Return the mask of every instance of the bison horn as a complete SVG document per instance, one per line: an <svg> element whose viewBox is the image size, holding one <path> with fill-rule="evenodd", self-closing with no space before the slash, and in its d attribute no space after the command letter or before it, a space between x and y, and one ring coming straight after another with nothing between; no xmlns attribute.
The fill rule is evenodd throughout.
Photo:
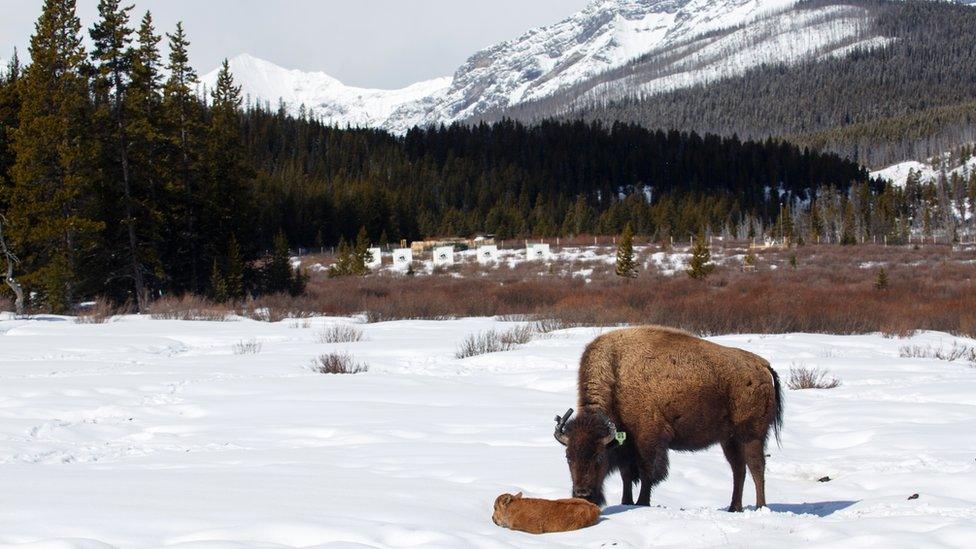
<svg viewBox="0 0 976 549"><path fill-rule="evenodd" d="M557 441L564 446L568 445L568 437L565 433L565 426L573 412L572 408L567 410L565 415L561 417L558 415L555 417L556 425L554 436Z"/></svg>
<svg viewBox="0 0 976 549"><path fill-rule="evenodd" d="M601 441L605 446L609 446L615 441L617 433L616 427L613 421L609 419L606 415L601 412L600 415L604 420L607 428L609 432L608 436L604 437Z"/></svg>

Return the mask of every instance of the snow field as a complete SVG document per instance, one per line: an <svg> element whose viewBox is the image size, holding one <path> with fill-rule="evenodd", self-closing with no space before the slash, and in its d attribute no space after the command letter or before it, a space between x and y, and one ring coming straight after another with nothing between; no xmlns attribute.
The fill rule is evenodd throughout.
<svg viewBox="0 0 976 549"><path fill-rule="evenodd" d="M535 497L567 497L570 485L562 450L552 438L552 417L575 403L576 364L583 348L601 329L577 328L540 336L512 351L455 359L456 346L470 334L518 325L486 318L360 324L357 319L327 318L269 323L239 319L228 322L182 322L127 316L97 325L76 324L64 316L17 320L0 315L0 545L22 547L343 547L756 546L971 546L976 530L976 368L963 361L898 357L901 346L975 346L976 341L927 331L909 339L886 339L878 335L729 335L710 339L761 354L787 379L790 367L825 367L844 384L828 391L787 391L783 448L770 444L766 485L771 508L731 515L723 511L731 496L731 474L719 450L671 456L671 477L654 491L651 508L607 507L598 526L574 533L533 536L497 528L490 520L492 501L501 492L522 490ZM370 365L369 373L345 376L315 374L307 367L317 355L342 351ZM335 324L356 324L366 338L353 343L320 343L318 333ZM620 501L619 479L615 475L607 482L609 502ZM241 341L260 342L259 353L234 354ZM745 502L754 502L750 481L746 483Z"/></svg>

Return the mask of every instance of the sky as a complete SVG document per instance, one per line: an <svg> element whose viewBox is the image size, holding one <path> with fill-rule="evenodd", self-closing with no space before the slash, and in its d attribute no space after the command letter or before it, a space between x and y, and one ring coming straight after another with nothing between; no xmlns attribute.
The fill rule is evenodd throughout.
<svg viewBox="0 0 976 549"><path fill-rule="evenodd" d="M181 19L191 41L191 60L201 74L211 71L224 58L246 52L288 68L323 71L351 86L397 88L422 80L451 75L471 54L489 45L516 37L531 28L556 22L583 8L591 0L126 0L135 4L133 19L138 21L146 10L152 11L159 32L169 31ZM0 0L0 58L9 59L14 47L25 53L43 0ZM97 13L98 0L76 0L86 34Z"/></svg>

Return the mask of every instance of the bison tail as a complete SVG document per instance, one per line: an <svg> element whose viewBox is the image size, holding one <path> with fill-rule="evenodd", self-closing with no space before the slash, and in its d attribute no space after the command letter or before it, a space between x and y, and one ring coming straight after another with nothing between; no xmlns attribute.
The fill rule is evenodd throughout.
<svg viewBox="0 0 976 549"><path fill-rule="evenodd" d="M772 426L777 445L781 447L781 430L783 422L783 417L784 411L782 386L778 374L772 367L767 365L768 370L772 376L774 382L775 400L775 408Z"/></svg>

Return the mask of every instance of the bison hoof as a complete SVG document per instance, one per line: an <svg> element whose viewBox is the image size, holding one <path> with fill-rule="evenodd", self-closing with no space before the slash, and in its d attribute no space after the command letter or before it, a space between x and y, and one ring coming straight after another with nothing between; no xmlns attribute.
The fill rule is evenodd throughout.
<svg viewBox="0 0 976 549"><path fill-rule="evenodd" d="M737 506L732 506L728 507L728 512L743 512L743 508L741 505Z"/></svg>

